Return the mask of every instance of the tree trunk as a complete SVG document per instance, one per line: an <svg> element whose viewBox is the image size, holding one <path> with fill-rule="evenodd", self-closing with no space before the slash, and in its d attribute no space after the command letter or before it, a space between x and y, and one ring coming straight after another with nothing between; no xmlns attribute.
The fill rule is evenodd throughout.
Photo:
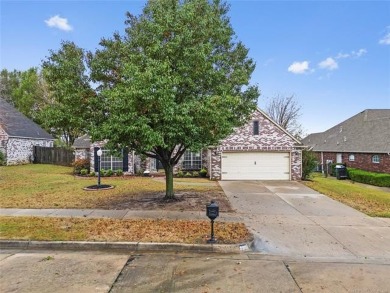
<svg viewBox="0 0 390 293"><path fill-rule="evenodd" d="M165 166L164 167L166 178L166 190L165 199L172 199L174 198L173 181L173 166L172 166L169 164Z"/></svg>

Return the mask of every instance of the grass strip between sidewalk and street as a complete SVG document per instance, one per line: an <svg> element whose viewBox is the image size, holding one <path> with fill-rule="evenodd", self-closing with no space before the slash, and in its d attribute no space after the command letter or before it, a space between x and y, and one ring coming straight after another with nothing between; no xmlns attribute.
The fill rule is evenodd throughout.
<svg viewBox="0 0 390 293"><path fill-rule="evenodd" d="M364 185L347 180L337 180L334 178L326 178L317 174L313 176L312 181L304 181L303 183L307 186L338 201L339 201L370 216L379 217L385 217L390 218L390 193L371 186Z"/></svg>
<svg viewBox="0 0 390 293"><path fill-rule="evenodd" d="M210 221L150 219L128 219L124 220L112 219L54 218L50 217L46 218L42 217L0 217L0 239L15 240L65 241L114 241L137 242L179 243L194 244L199 244L206 243L206 240L210 238ZM252 236L243 223L220 222L216 221L214 225L215 232L215 236L220 244L233 244L246 242L250 240Z"/></svg>

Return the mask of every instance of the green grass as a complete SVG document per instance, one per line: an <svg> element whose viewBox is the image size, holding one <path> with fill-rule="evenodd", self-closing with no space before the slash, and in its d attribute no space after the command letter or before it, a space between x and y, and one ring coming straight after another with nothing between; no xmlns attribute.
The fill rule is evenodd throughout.
<svg viewBox="0 0 390 293"><path fill-rule="evenodd" d="M347 180L337 180L334 178L325 178L320 175L315 175L311 181L304 181L305 185L315 190L332 198L348 205L370 216L381 217L386 217L390 218L390 193L373 187L360 184Z"/></svg>
<svg viewBox="0 0 390 293"><path fill-rule="evenodd" d="M102 191L84 191L83 188L92 185L97 184L97 178L86 178L73 176L72 172L74 168L60 166L40 164L28 164L30 165L12 166L4 166L0 167L0 207L5 208L94 208L103 202L114 200L121 197L135 197L142 193L165 192L165 181L146 177L101 177L101 184L115 185L114 189ZM181 182L175 186L175 192L190 191L203 191L218 190L218 186L185 185Z"/></svg>

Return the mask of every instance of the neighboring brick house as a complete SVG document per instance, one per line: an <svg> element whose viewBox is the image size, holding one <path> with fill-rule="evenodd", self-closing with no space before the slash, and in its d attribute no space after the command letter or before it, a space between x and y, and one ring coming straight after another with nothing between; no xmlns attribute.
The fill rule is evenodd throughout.
<svg viewBox="0 0 390 293"><path fill-rule="evenodd" d="M8 103L2 98L0 98L0 150L6 156L6 165L16 165L29 163L33 161L33 147L36 146L52 147L54 140L52 136L31 120L25 116Z"/></svg>
<svg viewBox="0 0 390 293"><path fill-rule="evenodd" d="M303 144L308 146L316 153L320 166L324 166L328 162L345 164L349 167L376 172L390 173L390 109L367 109L323 132L311 134L301 141Z"/></svg>
<svg viewBox="0 0 390 293"><path fill-rule="evenodd" d="M277 124L261 110L257 109L247 124L235 130L233 134L221 141L219 145L210 147L200 152L186 152L174 170L199 170L203 168L207 168L210 179L217 180L297 180L301 179L302 149L302 144L295 138ZM129 174L134 174L148 169L152 173L162 168L155 159L147 158L142 159L133 152L125 152L121 158L111 157L103 147L105 142L92 143L87 135L75 140L74 146L77 159L90 157L91 169L96 171L96 152L100 146L103 150L102 163L102 168L106 169L110 166L114 169L121 168Z"/></svg>

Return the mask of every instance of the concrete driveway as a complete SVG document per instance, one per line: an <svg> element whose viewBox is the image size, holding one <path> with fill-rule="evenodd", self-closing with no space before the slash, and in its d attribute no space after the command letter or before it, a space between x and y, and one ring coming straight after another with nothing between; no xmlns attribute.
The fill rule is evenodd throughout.
<svg viewBox="0 0 390 293"><path fill-rule="evenodd" d="M233 207L253 233L255 237L253 248L256 251L270 254L301 258L307 257L333 259L352 259L376 260L382 263L390 263L390 219L370 217L313 190L298 182L280 181L220 181L219 183L230 201Z"/></svg>

